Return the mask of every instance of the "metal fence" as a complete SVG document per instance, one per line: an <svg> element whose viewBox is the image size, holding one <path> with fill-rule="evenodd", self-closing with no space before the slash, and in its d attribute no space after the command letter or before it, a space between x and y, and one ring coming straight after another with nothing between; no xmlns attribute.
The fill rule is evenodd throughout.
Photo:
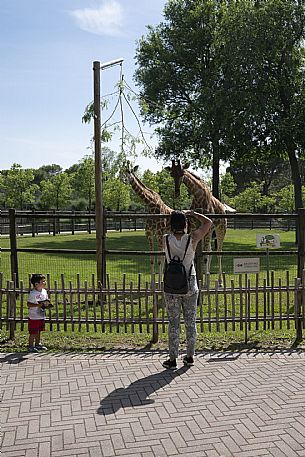
<svg viewBox="0 0 305 457"><path fill-rule="evenodd" d="M34 211L17 211L15 220L16 228L16 234L21 236L25 235L29 235L33 237L46 234L55 236L64 233L91 232L95 231L95 213L84 211ZM228 228L239 229L249 229L260 228L266 230L295 230L296 226L294 218L287 218L287 215L273 217L270 215L265 219L257 218L255 214L245 216L243 215L237 215L232 218L229 215L228 222ZM107 211L107 230L114 230L118 231L129 230L143 230L145 226L145 215L135 212L121 212ZM10 219L8 210L0 210L0 236L8 236L10 233Z"/></svg>
<svg viewBox="0 0 305 457"><path fill-rule="evenodd" d="M83 211L34 211L17 211L15 219L16 234L21 236L25 235L29 235L33 237L46 234L55 236L64 233L69 233L74 234L78 232L86 232L90 233L95 231L95 213ZM110 212L107 218L107 229L119 231L128 230L143 230L146 221L141 217L128 217L129 212ZM0 236L8 236L10 233L10 223L9 210L0 210ZM124 218L118 217L124 213ZM129 214L134 216L135 212Z"/></svg>

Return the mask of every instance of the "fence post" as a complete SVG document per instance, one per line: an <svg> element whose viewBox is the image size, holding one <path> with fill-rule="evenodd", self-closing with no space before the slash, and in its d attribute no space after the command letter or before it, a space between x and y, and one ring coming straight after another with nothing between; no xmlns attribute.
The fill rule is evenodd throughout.
<svg viewBox="0 0 305 457"><path fill-rule="evenodd" d="M33 215L35 214L35 210L33 208L32 211L32 225L31 223L32 229L32 237L35 237L35 219Z"/></svg>
<svg viewBox="0 0 305 457"><path fill-rule="evenodd" d="M88 233L91 234L91 225L90 210L88 206L88 208Z"/></svg>
<svg viewBox="0 0 305 457"><path fill-rule="evenodd" d="M122 232L122 219L120 216L119 221L119 231ZM120 209L120 214L122 214L122 212Z"/></svg>
<svg viewBox="0 0 305 457"><path fill-rule="evenodd" d="M54 209L53 212L54 216L53 221L53 236L56 236L56 220L55 215L56 211Z"/></svg>
<svg viewBox="0 0 305 457"><path fill-rule="evenodd" d="M102 260L101 265L102 269L101 271L103 284L105 288L106 282L106 243L107 223L107 217L105 208L103 206L103 212L102 217L103 221L102 228L102 241L101 245L102 249Z"/></svg>
<svg viewBox="0 0 305 457"><path fill-rule="evenodd" d="M203 260L204 262L204 271L206 275L207 268L206 270L208 260L209 259L207 255L203 256L202 251L203 247L202 245L202 241L201 239L198 243L195 255L195 262L196 274L198 279L202 279L203 275ZM206 276L204 279L205 283L206 281Z"/></svg>
<svg viewBox="0 0 305 457"><path fill-rule="evenodd" d="M155 274L153 274L152 279L152 283L151 281L152 286L153 300L153 320L154 320L153 324L153 328L152 343L154 344L158 342L158 325L157 321L158 313L158 299L156 291L156 285Z"/></svg>
<svg viewBox="0 0 305 457"><path fill-rule="evenodd" d="M10 247L11 269L11 275L13 280L15 274L16 280L16 284L18 288L19 279L18 270L18 260L17 247L16 226L16 213L15 209L10 208L9 210L9 214L10 236Z"/></svg>
<svg viewBox="0 0 305 457"><path fill-rule="evenodd" d="M73 236L75 232L75 211L72 211L71 224L71 232Z"/></svg>
<svg viewBox="0 0 305 457"><path fill-rule="evenodd" d="M8 302L7 304L8 312L9 332L9 338L10 340L14 340L15 334L15 329L16 309L16 300L15 285L13 281L9 281L11 282L8 282L9 287L8 296Z"/></svg>
<svg viewBox="0 0 305 457"><path fill-rule="evenodd" d="M297 236L298 242L298 278L302 281L303 276L305 253L305 208L299 208L298 211L297 226L298 238ZM297 309L295 315L296 323L295 321L296 329L296 336L297 340L302 340L302 315L301 311L303 308L303 296L302 289L304 285L301 284L302 288L298 287L297 296Z"/></svg>

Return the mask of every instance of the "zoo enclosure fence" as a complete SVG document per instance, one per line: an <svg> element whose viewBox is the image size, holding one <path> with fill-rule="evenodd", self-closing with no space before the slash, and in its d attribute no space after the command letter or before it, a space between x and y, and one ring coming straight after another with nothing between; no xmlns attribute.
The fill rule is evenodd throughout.
<svg viewBox="0 0 305 457"><path fill-rule="evenodd" d="M297 219L298 232L298 249L291 251L275 251L271 255L294 255L296 260L296 277L291 280L291 274L287 271L284 278L277 278L272 271L264 278L260 275L239 275L237 281L228 275L223 275L224 288L220 288L211 280L204 286L201 280L198 313L198 325L202 329L227 331L229 327L234 331L238 328L246 332L255 326L257 328L262 324L264 329L276 326L290 328L293 321L299 337L304 325L304 276L303 272L304 262L304 240L305 234L304 211L302 208L297 215L255 215L256 219L279 218ZM61 274L60 282L54 280L54 286L48 288L54 296L56 306L49 316L49 325L58 328L82 328L85 324L86 330L93 325L95 330L99 324L104 329L120 331L122 327L142 330L146 326L147 332L152 329L154 339L161 328L164 332L166 320L166 313L163 301L161 278L144 278L139 275L137 280L128 281L125 274L122 279L118 278L111 286L109 274L104 285L96 285L93 274L90 287L86 281L81 288L81 278L77 274L77 286L73 286L71 279ZM18 255L30 252L38 253L40 249L17 249L16 225L14 219L10 227L11 248L7 250L10 254L13 280L6 283L6 287L2 286L6 279L1 275L1 308L0 321L11 329L18 325L23 326L26 319L25 314L24 297L28 290L18 278ZM143 251L106 251L104 253L105 257L134 255L142 256L150 253ZM56 250L49 250L52 254L79 252L94 256L96 251ZM233 251L234 255L249 255L248 251ZM225 215L228 219L242 216L240 215ZM156 216L142 214L143 219ZM256 252L255 255L265 256L265 252ZM232 252L224 251L221 255L233 254ZM253 215L242 215L247 218L253 218ZM122 214L115 216L121 218L126 217ZM210 254L201 251L200 255ZM214 217L224 217L219 215L210 215Z"/></svg>
<svg viewBox="0 0 305 457"><path fill-rule="evenodd" d="M93 274L90 282L81 283L79 275L75 285L61 274L61 280L51 283L51 278L47 274L47 288L54 307L46 311L46 323L50 331L78 332L83 330L96 332L119 333L149 333L153 342L157 342L160 334L166 332L167 317L161 278L157 274L152 283L141 281L140 275L136 283L126 281L125 275L120 286L116 281L112 285L108 275L106 285L97 284ZM206 286L199 282L199 294L197 312L197 328L200 333L221 332L242 332L246 343L252 330L286 330L295 329L296 339L300 340L305 323L305 270L300 277L291 281L287 272L285 281L281 279L276 280L272 272L269 285L266 277L261 278L259 273L254 275L240 274L237 281L227 279L224 274L222 288L217 281L207 281ZM4 282L2 273L0 273L0 328L7 331L10 339L14 339L16 327L24 330L27 320L27 298L30 288L20 280L18 288L15 281Z"/></svg>
<svg viewBox="0 0 305 457"><path fill-rule="evenodd" d="M0 271L7 271L10 263L11 276L6 279L12 279L14 274L18 278L25 280L27 274L35 270L38 258L40 264L44 271L52 272L41 263L43 259L48 267L55 261L57 267L62 268L61 273L67 272L61 264L76 264L76 272L80 265L84 265L83 258L87 258L92 273L95 271L96 253L95 249L62 249L28 248L19 248L17 241L20 237L17 229L20 218L24 217L24 212L9 210L10 248L0 248L0 260L2 264ZM260 251L254 250L237 252L225 250L221 252L212 252L221 256L226 260L238 256L251 256L260 257L264 270L271 262L270 269L275 262L282 262L285 257L289 263L295 265L295 275L300 276L304 263L305 210L301 209L297 214L226 214L230 226L236 225L236 221L242 221L242 226L247 226L246 221L251 221L251 227L254 216L256 221L256 227L274 227L285 226L287 231L292 226L297 226L299 230L298 244L297 249L269 251ZM105 249L103 256L105 260L106 269L105 273L115 274L113 270L115 263L125 263L126 267L131 255L134 263L140 261L142 270L151 253L143 250L135 251ZM110 227L117 226L120 230L126 221L142 220L143 224L148 217L163 217L149 214L105 212L104 226L108 232ZM49 218L56 225L60 218L71 220L75 220L79 217L78 213L71 216L71 212L58 213L32 212L26 212L28 218L32 218L33 224L42 219ZM197 275L202 278L202 272L200 268L202 256L211 254L198 249ZM224 217L221 215L209 215L215 218ZM7 214L0 214L0 221L2 217L7 218ZM22 274L19 274L19 267L21 263ZM229 272L231 266L223 271ZM89 217L94 220L94 213ZM155 256L162 253L153 252ZM136 271L140 271L139 264ZM28 269L25 273L26 266ZM40 256L44 254L44 258ZM30 266L34 265L34 269Z"/></svg>
<svg viewBox="0 0 305 457"><path fill-rule="evenodd" d="M50 211L26 210L22 211L16 211L15 216L16 236L29 235L33 237L44 234L48 234L54 236L64 233L69 233L74 234L78 232L85 232L92 233L95 229L95 213L88 211L58 211L54 210ZM267 230L277 229L280 230L295 230L295 218L279 217L277 214L274 219L271 214L268 219L257 219L255 214L249 215L245 218L243 214L228 219L228 227L235 229L250 229L259 228ZM141 212L115 211L105 211L107 222L107 230L112 230L121 231L126 230L135 231L144 229L146 215L142 216ZM10 227L11 223L10 219L9 210L0 210L0 236L8 236L10 233Z"/></svg>

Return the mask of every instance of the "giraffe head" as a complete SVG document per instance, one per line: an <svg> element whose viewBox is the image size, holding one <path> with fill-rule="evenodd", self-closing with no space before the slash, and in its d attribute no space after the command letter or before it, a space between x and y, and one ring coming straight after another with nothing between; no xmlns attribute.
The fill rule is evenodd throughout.
<svg viewBox="0 0 305 457"><path fill-rule="evenodd" d="M130 162L126 160L123 164L120 170L120 177L124 183L131 185L133 189L138 195L147 204L160 207L161 205L165 205L160 196L157 192L151 189L142 182L136 173L139 167L138 166L132 167Z"/></svg>
<svg viewBox="0 0 305 457"><path fill-rule="evenodd" d="M175 196L176 198L180 197L180 188L183 178L185 170L189 167L189 163L182 164L181 165L180 160L174 161L176 160L172 160L172 166L170 167L166 167L165 169L170 172L170 173L174 180L175 186Z"/></svg>
<svg viewBox="0 0 305 457"><path fill-rule="evenodd" d="M132 175L138 170L138 166L134 166L134 168L131 164L130 161L124 161L120 169L119 175L121 180L126 184L129 184L132 179Z"/></svg>

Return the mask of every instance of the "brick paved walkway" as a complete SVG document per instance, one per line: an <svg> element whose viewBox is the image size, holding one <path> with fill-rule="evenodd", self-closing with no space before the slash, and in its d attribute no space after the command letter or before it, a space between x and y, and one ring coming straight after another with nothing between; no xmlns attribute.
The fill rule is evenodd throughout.
<svg viewBox="0 0 305 457"><path fill-rule="evenodd" d="M187 456L192 457L236 457L267 456L282 457L305 456L305 353L298 351L283 351L270 354L254 353L213 353L197 355L195 366L188 369L181 367L175 372L164 370L159 361L164 359L165 353L126 351L113 351L101 354L0 354L2 403L1 407L2 437L2 457L120 456L137 457Z"/></svg>

